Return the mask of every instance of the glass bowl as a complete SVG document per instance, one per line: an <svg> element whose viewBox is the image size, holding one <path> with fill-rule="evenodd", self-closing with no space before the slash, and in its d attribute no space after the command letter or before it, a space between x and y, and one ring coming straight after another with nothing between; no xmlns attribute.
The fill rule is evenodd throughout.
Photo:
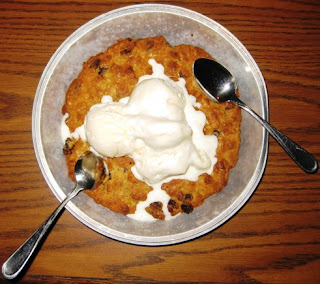
<svg viewBox="0 0 320 284"><path fill-rule="evenodd" d="M202 47L219 62L228 68L235 77L242 100L251 107L264 118L268 119L268 103L266 87L261 73L253 58L235 36L215 21L196 12L175 6L159 4L140 4L126 7L111 11L95 18L78 29L65 40L53 55L46 67L39 82L34 101L32 117L32 131L35 153L42 173L48 185L58 200L62 201L74 185L67 175L67 168L62 150L63 144L60 132L60 127L62 119L61 108L64 103L67 88L81 70L83 62L91 56L105 50L119 38L142 38L163 35L171 45L188 44ZM229 219L243 206L253 193L261 178L265 167L267 156L268 136L265 130L252 118L242 111L241 142L238 164L231 170L227 186L219 193L209 198L191 214L182 214L171 221L156 221L152 223L143 223L113 212L95 202L82 192L66 206L67 210L81 222L97 232L112 239L128 243L151 246L175 244L193 239L217 228Z"/></svg>

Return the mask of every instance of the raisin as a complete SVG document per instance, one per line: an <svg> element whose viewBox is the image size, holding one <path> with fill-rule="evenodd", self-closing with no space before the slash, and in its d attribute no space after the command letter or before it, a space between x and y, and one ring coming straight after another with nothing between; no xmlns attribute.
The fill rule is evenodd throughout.
<svg viewBox="0 0 320 284"><path fill-rule="evenodd" d="M185 76L181 70L179 73L179 77L184 78L186 78L186 74Z"/></svg>
<svg viewBox="0 0 320 284"><path fill-rule="evenodd" d="M146 209L146 211L150 214L156 219L164 220L165 218L165 216L162 210L162 203L160 202L152 202Z"/></svg>
<svg viewBox="0 0 320 284"><path fill-rule="evenodd" d="M205 174L205 179L204 180L205 184L212 184L213 182L213 180L211 176L207 174L206 176Z"/></svg>
<svg viewBox="0 0 320 284"><path fill-rule="evenodd" d="M162 209L162 203L160 202L154 202L149 205L155 209L159 209L157 210Z"/></svg>
<svg viewBox="0 0 320 284"><path fill-rule="evenodd" d="M193 199L193 195L191 194L186 194L184 198L186 200L192 200Z"/></svg>
<svg viewBox="0 0 320 284"><path fill-rule="evenodd" d="M95 59L90 66L90 68L96 68L94 69L98 68L98 67L100 63L100 59Z"/></svg>
<svg viewBox="0 0 320 284"><path fill-rule="evenodd" d="M69 149L67 149L63 148L63 153L64 155L68 155L72 153L73 152Z"/></svg>
<svg viewBox="0 0 320 284"><path fill-rule="evenodd" d="M217 137L219 137L221 132L217 130L214 130L212 134L216 136Z"/></svg>
<svg viewBox="0 0 320 284"><path fill-rule="evenodd" d="M123 214L125 214L125 215L129 213L130 209L129 208L126 204L123 204L121 209Z"/></svg>
<svg viewBox="0 0 320 284"><path fill-rule="evenodd" d="M226 168L224 162L225 160L224 159L222 160L217 163L217 167L222 170L225 170Z"/></svg>
<svg viewBox="0 0 320 284"><path fill-rule="evenodd" d="M98 74L101 75L106 72L109 68L105 67L100 67L99 65L99 70Z"/></svg>
<svg viewBox="0 0 320 284"><path fill-rule="evenodd" d="M147 44L146 50L147 50L151 49L154 45L154 42L152 41L148 41Z"/></svg>
<svg viewBox="0 0 320 284"><path fill-rule="evenodd" d="M129 49L125 49L120 52L121 55L126 54L132 53L131 52L131 50Z"/></svg>
<svg viewBox="0 0 320 284"><path fill-rule="evenodd" d="M174 209L177 209L178 207L177 203L173 200L171 199L170 199L167 206L169 212L172 213Z"/></svg>
<svg viewBox="0 0 320 284"><path fill-rule="evenodd" d="M73 146L74 148L74 143L71 142L73 142L72 139L68 138L67 138L63 148L63 151L64 155L70 155L72 152Z"/></svg>
<svg viewBox="0 0 320 284"><path fill-rule="evenodd" d="M192 212L193 210L193 206L191 205L186 204L183 204L182 203L181 208L183 211L184 212L188 214Z"/></svg>

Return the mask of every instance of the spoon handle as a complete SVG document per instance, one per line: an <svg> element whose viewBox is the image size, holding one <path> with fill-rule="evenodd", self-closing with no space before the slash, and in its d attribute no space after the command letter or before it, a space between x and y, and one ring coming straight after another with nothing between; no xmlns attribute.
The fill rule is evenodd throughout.
<svg viewBox="0 0 320 284"><path fill-rule="evenodd" d="M312 154L311 154L289 138L262 118L255 112L238 98L236 96L233 100L236 104L245 110L253 116L261 125L265 127L272 136L283 148L287 153L296 163L302 169L307 173L315 173L318 169L318 165L317 161Z"/></svg>
<svg viewBox="0 0 320 284"><path fill-rule="evenodd" d="M74 189L63 201L51 215L27 240L16 250L2 266L2 272L3 276L7 279L13 279L17 277L21 272L30 259L34 252L37 247L41 245L41 241L48 231L53 225L58 217L60 213L68 201L78 194L81 190L83 189L77 186Z"/></svg>

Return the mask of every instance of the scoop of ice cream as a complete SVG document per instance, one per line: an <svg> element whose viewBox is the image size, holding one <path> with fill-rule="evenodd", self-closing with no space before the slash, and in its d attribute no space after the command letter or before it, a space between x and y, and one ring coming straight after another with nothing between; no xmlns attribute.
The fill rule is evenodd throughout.
<svg viewBox="0 0 320 284"><path fill-rule="evenodd" d="M150 78L141 81L135 88L126 104L119 102L110 102L94 105L87 114L85 122L85 130L88 141L95 151L105 157L116 157L128 155L134 159L136 171L142 179L151 184L158 182L168 177L185 173L191 165L200 169L208 168L211 163L205 152L196 148L192 139L193 132L186 119L185 111L186 101L183 90L171 81L157 78Z"/></svg>

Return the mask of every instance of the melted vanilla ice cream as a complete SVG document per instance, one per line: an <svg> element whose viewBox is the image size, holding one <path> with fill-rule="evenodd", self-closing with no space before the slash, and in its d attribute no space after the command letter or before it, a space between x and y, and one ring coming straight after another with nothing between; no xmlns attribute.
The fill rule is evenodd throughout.
<svg viewBox="0 0 320 284"><path fill-rule="evenodd" d="M153 222L154 218L144 210L151 202L159 201L163 203L163 210L167 219L173 218L166 208L170 198L161 188L162 184L176 178L196 181L201 173L211 173L216 160L215 155L217 144L217 138L213 135L204 135L203 130L206 120L204 113L196 110L195 106L199 107L194 97L189 95L185 87L185 80L181 78L177 83L165 75L163 66L151 59L149 63L153 68L153 74L140 77L138 83L130 96L114 103L111 97L107 96L103 98L102 102L93 106L86 116L84 125L68 136L80 137L88 140L95 153L105 157L111 157L130 156L136 164L131 169L136 178L142 180L154 188L149 194L146 201L139 202L136 213L128 216L138 220Z"/></svg>

